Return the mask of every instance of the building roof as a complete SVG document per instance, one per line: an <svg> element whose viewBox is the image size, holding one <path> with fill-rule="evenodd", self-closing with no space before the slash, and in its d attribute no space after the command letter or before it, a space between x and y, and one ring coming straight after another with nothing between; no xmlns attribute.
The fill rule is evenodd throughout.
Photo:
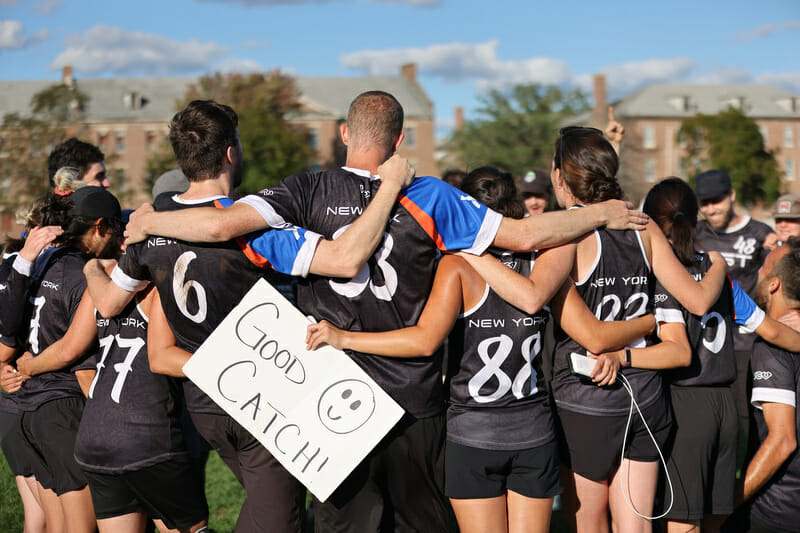
<svg viewBox="0 0 800 533"><path fill-rule="evenodd" d="M655 84L625 97L613 104L615 113L622 117L645 117L678 118L692 117L699 113L706 114L715 114L732 106L740 109L748 116L755 118L800 118L800 96L786 91L766 86L748 85L725 85Z"/></svg>
<svg viewBox="0 0 800 533"><path fill-rule="evenodd" d="M75 87L90 98L85 110L84 121L91 123L116 122L168 122L175 112L176 102L182 98L191 84L196 82L198 78L103 78L97 79L79 78L74 81ZM403 106L407 118L433 119L433 105L419 85L403 77L342 77L338 78L310 77L298 77L297 82L302 94L301 101L305 110L299 118L307 120L320 119L324 120L345 118L351 100L360 93L369 90L382 90L393 94ZM39 81L0 81L0 117L10 113L18 113L24 116L30 115L30 101L33 94L60 82L57 80Z"/></svg>

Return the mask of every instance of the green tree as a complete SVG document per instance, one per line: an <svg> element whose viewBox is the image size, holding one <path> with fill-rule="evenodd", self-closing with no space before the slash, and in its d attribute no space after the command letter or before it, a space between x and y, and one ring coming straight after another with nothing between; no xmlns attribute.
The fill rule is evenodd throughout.
<svg viewBox="0 0 800 533"><path fill-rule="evenodd" d="M545 86L537 84L515 85L508 93L494 89L480 97L481 105L478 109L476 119L465 122L462 128L454 133L450 141L450 149L465 168L469 169L485 165L493 165L520 176L534 167L549 168L552 157L554 139L560 125L566 120L589 109L586 96L580 90L564 91L555 86Z"/></svg>
<svg viewBox="0 0 800 533"><path fill-rule="evenodd" d="M687 156L682 159L683 166L688 169L692 184L696 175L706 170L714 168L728 171L734 188L737 192L737 199L745 205L760 201L771 202L780 194L781 178L774 151L766 150L763 138L756 123L736 108L731 107L714 115L699 114L683 122L678 133L678 141L685 144Z"/></svg>
<svg viewBox="0 0 800 533"><path fill-rule="evenodd" d="M290 124L287 118L300 110L299 92L292 78L276 70L267 73L239 74L218 74L204 76L195 84L190 87L184 100L179 102L178 109L182 109L190 101L196 99L210 99L231 106L239 115L239 132L245 160L243 181L239 191L243 193L250 193L275 184L284 177L308 168L314 155L308 132L303 128ZM147 164L152 180L164 171L177 166L163 150L158 150Z"/></svg>

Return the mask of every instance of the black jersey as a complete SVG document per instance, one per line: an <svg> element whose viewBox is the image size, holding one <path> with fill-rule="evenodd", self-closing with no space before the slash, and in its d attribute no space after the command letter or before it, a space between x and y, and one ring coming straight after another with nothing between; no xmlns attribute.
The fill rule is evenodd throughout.
<svg viewBox="0 0 800 533"><path fill-rule="evenodd" d="M19 412L16 399L16 395L12 393L8 393L4 391L0 390L0 412L10 413L15 414ZM13 348L18 348L17 340L12 337L7 337L0 334L0 344Z"/></svg>
<svg viewBox="0 0 800 533"><path fill-rule="evenodd" d="M727 261L729 273L750 296L754 296L759 270L769 252L762 247L766 238L773 230L764 223L752 219L748 216L744 216L742 222L735 226L720 230L715 230L705 221L698 222L696 237L699 246L706 251L719 251ZM734 346L737 351L750 350L755 337L737 329L734 333Z"/></svg>
<svg viewBox="0 0 800 533"><path fill-rule="evenodd" d="M236 305L257 280L265 273L263 267L284 262L307 272L318 238L302 230L266 231L262 237L255 237L246 242L242 239L215 244L192 243L155 236L127 248L111 276L115 284L131 292L139 290L151 280L159 293L164 312L179 347L193 353ZM222 207L223 203L231 203L225 196L195 201L182 200L179 196L160 195L154 207L159 211L177 210L203 206ZM209 397L190 381L186 380L184 386L187 408L193 412L219 414L225 414ZM270 247L265 241L275 242L284 241L268 252L260 246ZM256 254L262 261L252 261ZM260 238L259 245L253 243Z"/></svg>
<svg viewBox="0 0 800 533"><path fill-rule="evenodd" d="M754 345L751 357L752 379L752 403L756 407L755 416L759 439L762 443L767 437L768 431L761 408L762 403L781 403L794 407L796 439L800 442L800 412L797 407L800 396L800 357L795 353L791 353L757 339ZM786 530L797 530L800 520L800 454L796 449L758 493L752 505L752 512L764 522Z"/></svg>
<svg viewBox="0 0 800 533"><path fill-rule="evenodd" d="M104 473L117 473L144 468L186 453L180 424L181 402L180 387L175 379L150 372L146 343L148 318L139 306L138 298L134 298L119 315L107 320L96 314L100 351L90 359L97 371L90 387L75 445L75 456L79 465L86 470Z"/></svg>
<svg viewBox="0 0 800 533"><path fill-rule="evenodd" d="M48 253L41 254L34 263L30 278L24 315L28 328L25 344L25 349L35 357L52 344L62 338L69 328L86 288L86 282L82 269L89 256L74 248L63 247L53 249ZM32 411L42 404L55 399L69 397L84 397L73 372L83 361L78 361L70 367L37 375L24 382L21 389L16 393L18 404L21 410Z"/></svg>
<svg viewBox="0 0 800 533"><path fill-rule="evenodd" d="M541 349L545 327L550 318L549 309L544 309L532 315L528 315L505 301L486 285L486 290L481 301L474 307L465 311L458 319L449 337L449 354L454 360L449 364L457 364L457 370L450 382L447 437L452 442L485 449L508 450L523 449L541 445L554 438L553 422L542 371ZM513 270L527 277L530 273L533 261L532 254L489 251Z"/></svg>
<svg viewBox="0 0 800 533"><path fill-rule="evenodd" d="M480 253L493 242L501 217L467 195L435 178L423 177L416 179L400 196L392 212L382 243L375 254L353 279L332 279L313 276L299 282L298 305L302 311L346 330L374 332L398 329L416 324L431 290L438 250L468 249ZM363 170L337 169L323 172L297 174L284 179L277 186L239 200L258 209L268 224L278 227L287 222L313 230L329 238L336 238L361 214L379 187L379 180ZM401 406L417 418L431 416L442 412L444 401L441 373L442 356L398 359L348 351L349 355Z"/></svg>
<svg viewBox="0 0 800 533"><path fill-rule="evenodd" d="M647 314L650 300L651 280L650 267L639 232L633 231L617 231L601 228L593 232L597 242L597 255L592 269L583 279L576 282L578 292L597 318L604 321L627 320ZM612 386L600 387L589 380L571 372L569 364L569 354L573 352L586 355L585 349L559 329L557 333L557 340L554 364L553 393L559 408L580 413L608 416L626 415L629 411L631 400L629 395L618 380ZM642 408L654 403L662 394L661 376L655 371L632 368L626 368L621 370L632 386L637 401ZM632 347L643 347L651 344L651 339L641 339Z"/></svg>
<svg viewBox="0 0 800 533"><path fill-rule="evenodd" d="M654 299L656 319L660 322L678 322L686 325L687 335L692 351L692 360L689 367L666 370L666 374L671 384L682 386L703 386L726 385L733 383L737 375L737 369L735 356L733 334L740 326L751 332L755 330L763 321L764 313L732 278L728 276L718 299L704 316L692 315L657 282ZM706 253L697 252L695 263L687 269L697 281L701 280L711 267L711 262Z"/></svg>

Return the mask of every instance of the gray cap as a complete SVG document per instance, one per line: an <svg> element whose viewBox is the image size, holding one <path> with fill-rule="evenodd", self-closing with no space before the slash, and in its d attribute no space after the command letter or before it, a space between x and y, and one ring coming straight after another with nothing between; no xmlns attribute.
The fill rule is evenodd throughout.
<svg viewBox="0 0 800 533"><path fill-rule="evenodd" d="M157 179L152 190L153 199L157 198L160 194L167 193L182 193L189 189L189 182L188 180L180 169L175 169L166 172Z"/></svg>
<svg viewBox="0 0 800 533"><path fill-rule="evenodd" d="M698 175L696 179L695 190L695 194L700 201L719 197L729 192L732 188L731 180L727 172L723 170L713 169L715 170L709 170Z"/></svg>
<svg viewBox="0 0 800 533"><path fill-rule="evenodd" d="M522 196L525 197L533 194L541 196L549 193L551 189L551 183L549 174L545 171L541 169L533 169L525 174L520 181L519 191Z"/></svg>
<svg viewBox="0 0 800 533"><path fill-rule="evenodd" d="M800 195L796 194L787 194L779 197L776 202L772 216L777 219L800 219Z"/></svg>

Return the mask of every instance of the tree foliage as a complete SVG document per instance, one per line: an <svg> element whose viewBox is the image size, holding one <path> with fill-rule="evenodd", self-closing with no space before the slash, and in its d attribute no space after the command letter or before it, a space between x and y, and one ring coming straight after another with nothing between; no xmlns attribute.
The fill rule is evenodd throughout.
<svg viewBox="0 0 800 533"><path fill-rule="evenodd" d="M733 186L737 193L737 199L746 204L762 201L771 202L780 194L781 178L779 168L773 152L765 149L763 138L756 123L736 108L730 108L714 115L706 115L700 114L683 122L678 133L678 141L684 143L687 155L681 161L689 171L691 182L699 173L713 168L725 170L730 175Z"/></svg>
<svg viewBox="0 0 800 533"><path fill-rule="evenodd" d="M2 190L0 208L4 210L13 210L27 205L36 197L46 192L49 186L47 174L47 159L51 150L58 144L81 131L81 111L89 99L85 94L63 84L57 84L46 88L32 96L30 103L33 116L25 116L15 113L6 115L2 122L0 140L0 186Z"/></svg>
<svg viewBox="0 0 800 533"><path fill-rule="evenodd" d="M508 93L492 90L480 98L481 104L477 111L478 118L465 122L462 128L454 133L450 141L450 147L465 169L486 165L493 165L520 176L534 167L550 168L553 150L553 143L559 127L565 120L587 110L589 106L585 95L580 91L564 91L555 86L545 86L537 84L527 84L514 86Z"/></svg>
<svg viewBox="0 0 800 533"><path fill-rule="evenodd" d="M300 110L299 92L292 78L276 70L267 73L239 74L217 74L205 76L190 87L183 101L179 102L178 109L182 109L189 101L197 99L211 99L230 106L238 113L240 139L244 152L244 176L240 191L244 193L253 192L275 184L283 177L304 170L309 166L314 155L308 132L288 122L287 118ZM164 149L159 149L148 163L148 172L152 178L171 168L175 168L174 158Z"/></svg>

